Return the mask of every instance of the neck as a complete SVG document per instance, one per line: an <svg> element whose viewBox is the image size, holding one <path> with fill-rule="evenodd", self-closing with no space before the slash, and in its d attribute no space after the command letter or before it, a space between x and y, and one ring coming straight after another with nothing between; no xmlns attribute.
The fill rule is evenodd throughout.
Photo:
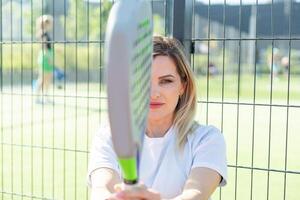
<svg viewBox="0 0 300 200"><path fill-rule="evenodd" d="M146 132L147 136L155 138L156 137L163 137L167 132L172 125L172 119L168 119L164 120L156 120L158 121L152 120L148 120L148 122Z"/></svg>

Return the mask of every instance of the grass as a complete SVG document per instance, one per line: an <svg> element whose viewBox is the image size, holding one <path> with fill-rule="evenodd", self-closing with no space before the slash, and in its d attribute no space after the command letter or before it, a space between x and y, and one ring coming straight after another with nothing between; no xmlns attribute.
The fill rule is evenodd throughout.
<svg viewBox="0 0 300 200"><path fill-rule="evenodd" d="M268 169L285 171L295 171L299 173L300 169L300 164L298 156L300 152L299 146L300 138L298 133L299 129L299 120L300 111L299 107L290 107L287 114L288 82L288 78L284 76L277 77L273 80L268 76L264 76L256 77L256 87L254 91L254 79L253 75L240 75L240 85L238 85L238 75L224 75L224 87L222 87L222 76L214 77L208 80L204 77L198 77L198 87L201 101L211 101L216 103L200 103L197 119L203 123L213 124L222 129L227 143L227 150L228 164L232 166L241 166L247 168L239 168L229 167L229 183L221 192L219 191L214 194L214 199L218 199L221 193L222 199L250 199L252 194L252 199L274 199L283 199L285 190L285 199L292 200L298 199L297 194L298 186L300 182L300 174L287 174L285 179L284 173L280 172L268 172ZM300 102L300 79L296 76L291 76L289 88L289 105L299 106ZM218 104L222 99L222 89L223 91L223 100L228 104ZM257 168L257 170L246 169L248 168ZM251 173L253 173L253 177L251 181ZM253 103L259 104L254 107ZM271 102L274 106L270 107Z"/></svg>
<svg viewBox="0 0 300 200"><path fill-rule="evenodd" d="M97 130L100 121L104 121L106 110L104 103L99 97L99 86L90 86L91 91L88 95L86 84L77 86L77 91L75 85L69 84L66 88L66 94L62 91L55 91L55 104L42 106L34 104L34 97L31 96L31 88L25 87L23 91L23 96L17 95L21 93L20 88L6 88L1 97L1 128L0 173L0 180L1 190L9 194L0 194L0 199L23 199L19 196L10 194L13 193L50 199L87 199L88 194L85 177L87 169L88 155L89 147L92 135ZM15 95L10 95L11 91L14 91ZM64 95L68 97L58 97ZM100 107L103 112L100 112Z"/></svg>
<svg viewBox="0 0 300 200"><path fill-rule="evenodd" d="M88 190L86 184L86 175L89 150L93 135L101 123L107 120L106 100L104 92L100 93L99 84L80 84L76 85L69 83L64 90L53 90L50 95L54 96L55 104L41 105L35 105L31 90L28 86L20 87L5 87L0 98L0 123L1 127L0 142L0 191L5 192L0 194L0 200L19 199L31 199L31 195L39 199L88 199ZM273 80L272 102L270 91L271 81L269 76L257 77L255 99L256 106L251 105L254 101L254 88L253 75L242 75L240 81L240 92L238 97L238 75L225 75L223 88L221 76L213 77L207 81L206 77L197 77L198 90L200 94L196 119L203 124L212 124L223 130L227 145L228 165L233 166L241 166L246 168L229 167L229 180L228 185L214 194L213 199L239 199L250 199L252 193L252 199L258 200L262 199L283 199L285 187L286 191L285 199L292 200L299 199L297 194L300 182L300 175L286 173L286 185L284 185L285 175L279 170L295 171L299 173L300 169L299 155L300 151L299 145L300 140L299 129L299 122L300 108L291 106L287 115L287 77L282 77ZM290 84L290 104L300 106L300 79L296 76L292 76ZM222 89L226 104L219 104L222 100ZM251 193L251 173L253 173L253 185ZM214 102L206 105L205 100ZM251 171L250 167L259 168ZM237 105L238 101L245 104ZM276 106L270 107L270 102ZM271 169L276 171L267 171Z"/></svg>
<svg viewBox="0 0 300 200"><path fill-rule="evenodd" d="M290 82L288 86L288 76L282 75L272 78L268 75L264 75L256 76L247 74L241 74L240 77L236 74L225 74L223 79L221 75L213 77L207 80L206 76L201 76L197 78L197 83L199 94L201 100L214 99L212 100L222 101L222 89L224 93L224 101L232 101L237 102L239 96L240 102L247 103L253 103L254 95L256 99L256 103L270 103L271 94L272 96L272 103L277 104L286 103L289 90L289 98L290 104L295 104L299 102L300 96L300 89L299 85L300 81L300 76L296 74L290 75ZM222 81L224 81L224 86L223 88Z"/></svg>

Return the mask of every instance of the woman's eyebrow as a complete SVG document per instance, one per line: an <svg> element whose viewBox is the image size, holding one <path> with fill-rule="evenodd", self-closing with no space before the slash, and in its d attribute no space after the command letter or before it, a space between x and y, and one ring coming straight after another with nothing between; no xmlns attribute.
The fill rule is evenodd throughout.
<svg viewBox="0 0 300 200"><path fill-rule="evenodd" d="M168 78L175 78L175 76L170 74L166 75L164 75L159 77L159 79Z"/></svg>

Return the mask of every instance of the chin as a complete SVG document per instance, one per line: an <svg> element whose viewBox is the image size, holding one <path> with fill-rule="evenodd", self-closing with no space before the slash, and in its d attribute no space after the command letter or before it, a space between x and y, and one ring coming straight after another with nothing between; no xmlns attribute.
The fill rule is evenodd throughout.
<svg viewBox="0 0 300 200"><path fill-rule="evenodd" d="M148 120L152 121L156 121L161 120L165 117L164 116L158 113L151 113L151 110L148 116Z"/></svg>
<svg viewBox="0 0 300 200"><path fill-rule="evenodd" d="M153 121L153 120L156 121L162 119L162 117L158 116L148 116L148 120Z"/></svg>

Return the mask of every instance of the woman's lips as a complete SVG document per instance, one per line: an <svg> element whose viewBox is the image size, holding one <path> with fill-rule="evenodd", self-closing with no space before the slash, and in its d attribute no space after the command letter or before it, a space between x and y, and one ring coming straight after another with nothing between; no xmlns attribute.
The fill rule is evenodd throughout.
<svg viewBox="0 0 300 200"><path fill-rule="evenodd" d="M150 102L150 109L156 109L161 107L161 105L162 107L164 103L156 102Z"/></svg>

